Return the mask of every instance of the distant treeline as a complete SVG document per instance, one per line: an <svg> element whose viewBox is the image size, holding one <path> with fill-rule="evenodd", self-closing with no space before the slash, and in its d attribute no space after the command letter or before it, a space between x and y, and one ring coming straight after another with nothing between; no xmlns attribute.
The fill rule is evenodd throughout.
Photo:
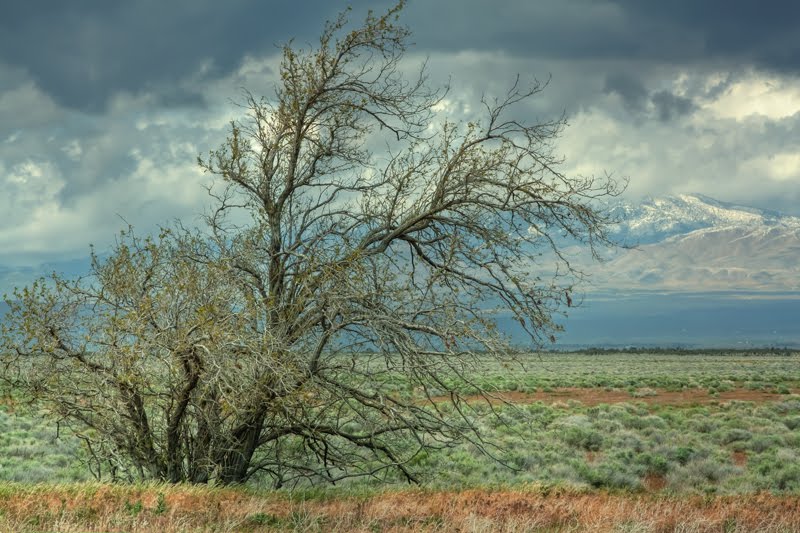
<svg viewBox="0 0 800 533"><path fill-rule="evenodd" d="M769 347L747 348L698 348L676 347L633 347L593 347L561 351L557 353L571 353L589 355L599 355L623 353L628 354L667 354L690 355L722 355L755 356L778 355L791 356L800 353L800 347Z"/></svg>

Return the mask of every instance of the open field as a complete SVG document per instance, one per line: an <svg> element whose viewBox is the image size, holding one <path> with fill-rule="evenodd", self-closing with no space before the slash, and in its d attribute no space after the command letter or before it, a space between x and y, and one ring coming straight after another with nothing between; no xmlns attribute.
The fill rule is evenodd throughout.
<svg viewBox="0 0 800 533"><path fill-rule="evenodd" d="M521 367L494 364L474 374L474 382L496 391L491 402L476 399L471 405L478 414L494 410L498 417L476 417L488 441L498 444L487 458L473 443L417 455L412 464L422 475L423 489L409 491L387 479L354 481L323 491L301 487L294 493L261 489L257 483L246 489L145 487L73 484L90 478L80 463L80 445L9 401L0 409L0 481L8 482L0 491L0 530L201 530L236 531L280 529L331 530L604 531L800 531L800 355L779 353L647 354L601 354L532 354ZM396 391L414 395L398 376ZM65 485L34 485L43 482L71 482Z"/></svg>
<svg viewBox="0 0 800 533"><path fill-rule="evenodd" d="M646 387L679 390L702 388L712 393L738 387L754 390L771 390L785 392L792 388L800 388L800 353L771 351L741 352L712 351L705 353L698 352L618 353L555 353L533 354L523 358L521 367L504 365L489 361L472 377L482 386L504 391L526 391L547 390L558 387L597 388L609 388L629 390Z"/></svg>

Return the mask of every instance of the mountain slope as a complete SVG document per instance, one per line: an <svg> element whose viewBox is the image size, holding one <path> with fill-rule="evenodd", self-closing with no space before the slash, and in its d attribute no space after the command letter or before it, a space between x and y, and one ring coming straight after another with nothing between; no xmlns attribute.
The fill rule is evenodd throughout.
<svg viewBox="0 0 800 533"><path fill-rule="evenodd" d="M594 268L593 284L598 288L675 290L679 291L740 290L769 291L800 291L800 218L763 210L723 203L701 195L680 195L671 197L648 199L639 204L624 203L613 208L612 213L621 221L613 230L613 237L626 244L639 246L615 254L609 261Z"/></svg>
<svg viewBox="0 0 800 533"><path fill-rule="evenodd" d="M800 228L800 218L785 215L775 212L721 202L699 194L683 194L656 198L647 198L640 203L622 202L610 208L611 214L622 222L613 228L613 233L616 238L627 244L647 244L660 242L671 236L687 234L700 229L726 227L732 226L745 227L783 225Z"/></svg>

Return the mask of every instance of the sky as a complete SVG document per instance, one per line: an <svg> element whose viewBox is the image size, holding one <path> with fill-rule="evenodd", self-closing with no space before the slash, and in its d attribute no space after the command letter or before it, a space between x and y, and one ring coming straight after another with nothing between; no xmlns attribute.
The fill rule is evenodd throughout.
<svg viewBox="0 0 800 533"><path fill-rule="evenodd" d="M90 242L102 250L127 223L145 232L176 218L191 220L207 206L206 177L196 166L197 156L217 147L241 109L235 105L243 87L256 94L271 95L281 45L291 39L301 47L314 42L324 24L349 4L327 0L193 0L109 2L105 0L30 0L4 4L0 35L0 292L50 268L85 264ZM725 201L800 214L800 3L793 0L496 0L409 0L400 20L414 32L406 63L410 69L427 59L431 85L451 83L444 110L456 119L469 119L482 94L501 94L519 73L522 80L549 80L549 87L521 111L529 121L567 116L569 126L557 144L567 173L629 177L628 197L697 192ZM362 20L368 7L380 13L393 3L352 1L351 19Z"/></svg>

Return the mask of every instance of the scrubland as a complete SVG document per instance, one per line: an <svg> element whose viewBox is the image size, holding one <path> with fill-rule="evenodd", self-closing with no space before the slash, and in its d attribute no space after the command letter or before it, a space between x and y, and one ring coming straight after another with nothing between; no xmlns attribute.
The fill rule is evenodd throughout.
<svg viewBox="0 0 800 533"><path fill-rule="evenodd" d="M335 487L296 486L291 490L270 491L256 481L245 487L205 487L113 484L93 480L83 464L80 441L17 404L10 392L0 412L0 531L192 531L253 531L270 530L335 531L800 531L800 355L787 353L736 353L700 354L545 354L528 356L520 367L489 366L474 376L478 384L496 391L491 399L475 398L469 403L490 445L483 451L474 443L417 454L412 465L421 475L422 487L408 487L391 478L352 481ZM397 394L415 394L397 375ZM492 410L497 416L476 416Z"/></svg>

